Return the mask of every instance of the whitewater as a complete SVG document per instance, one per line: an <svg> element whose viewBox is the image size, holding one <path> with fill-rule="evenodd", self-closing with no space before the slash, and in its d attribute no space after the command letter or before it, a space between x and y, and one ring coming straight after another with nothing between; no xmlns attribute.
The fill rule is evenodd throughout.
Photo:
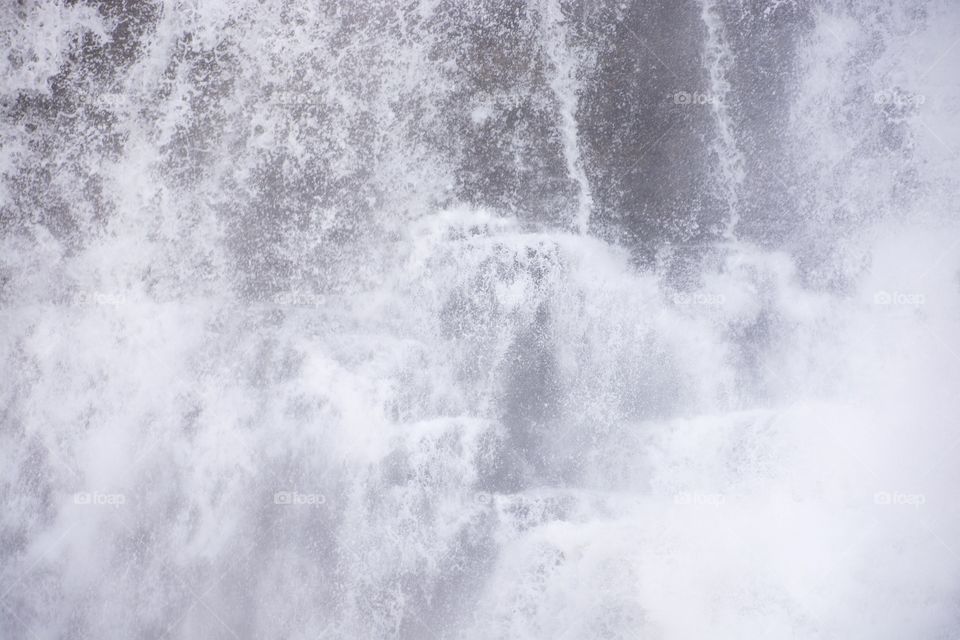
<svg viewBox="0 0 960 640"><path fill-rule="evenodd" d="M22 0L0 8L0 638L517 639L960 638L960 46L960 5L950 0L677 0L283 1L239 0Z"/></svg>

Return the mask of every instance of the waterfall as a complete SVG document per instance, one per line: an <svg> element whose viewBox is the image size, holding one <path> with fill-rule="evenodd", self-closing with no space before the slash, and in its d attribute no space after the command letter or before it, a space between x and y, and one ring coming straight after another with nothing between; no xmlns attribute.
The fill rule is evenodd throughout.
<svg viewBox="0 0 960 640"><path fill-rule="evenodd" d="M556 99L559 109L559 132L561 137L563 157L568 175L576 184L577 192L574 227L582 236L588 232L593 201L590 186L581 152L578 129L579 93L581 89L579 78L585 71L583 58L587 54L569 45L571 37L568 31L568 18L564 16L561 0L542 0L541 5L543 28L543 47L550 66L549 85Z"/></svg>
<svg viewBox="0 0 960 640"><path fill-rule="evenodd" d="M955 508L960 337L959 148L960 11L954 2L702 2L456 1L30 0L0 4L0 525L0 638L399 638L948 638L960 627L960 512Z"/></svg>
<svg viewBox="0 0 960 640"><path fill-rule="evenodd" d="M735 61L728 43L722 18L714 0L702 0L701 18L706 28L707 37L704 49L704 62L709 81L708 100L717 130L716 138L712 145L712 151L716 155L722 200L726 206L728 217L724 230L724 237L729 240L735 239L737 225L739 218L738 190L745 177L744 156L738 147L729 102L733 96L728 76Z"/></svg>

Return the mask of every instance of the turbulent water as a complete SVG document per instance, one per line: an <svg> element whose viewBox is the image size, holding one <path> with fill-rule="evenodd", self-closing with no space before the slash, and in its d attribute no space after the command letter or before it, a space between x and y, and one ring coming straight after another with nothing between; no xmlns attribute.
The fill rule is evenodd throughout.
<svg viewBox="0 0 960 640"><path fill-rule="evenodd" d="M0 14L0 637L43 639L144 638L517 638L896 638L960 638L960 113L960 5L950 0L318 0L6 0Z"/></svg>

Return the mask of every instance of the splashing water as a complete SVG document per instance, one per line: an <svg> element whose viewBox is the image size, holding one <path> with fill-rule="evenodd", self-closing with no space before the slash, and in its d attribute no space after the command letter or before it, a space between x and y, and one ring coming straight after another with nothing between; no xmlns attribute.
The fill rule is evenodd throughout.
<svg viewBox="0 0 960 640"><path fill-rule="evenodd" d="M49 0L0 7L2 126L0 130L0 451L0 636L7 638L950 638L960 626L960 517L954 493L959 484L960 262L957 185L960 14L952 3L601 3L299 3L221 2L65 3ZM696 235L664 217L654 237L632 240L665 210L667 188L630 171L650 158L702 186L679 202L713 217ZM716 100L664 103L662 87L679 83ZM629 198L614 212L604 176L627 176ZM630 142L634 117L658 134ZM640 105L616 100L641 93Z"/></svg>
<svg viewBox="0 0 960 640"><path fill-rule="evenodd" d="M544 0L542 4L544 40L544 50L552 70L550 74L549 84L559 104L560 125L559 130L562 141L563 156L568 174L577 185L577 203L575 215L575 227L581 235L588 233L590 216L593 205L589 182L580 148L577 117L580 88L578 78L583 64L577 59L585 55L578 50L573 55L567 42L570 36L567 32L566 20L560 0Z"/></svg>
<svg viewBox="0 0 960 640"><path fill-rule="evenodd" d="M718 133L712 147L716 155L723 201L728 209L728 218L723 235L728 240L734 240L739 213L738 190L745 179L744 158L737 145L733 122L726 103L731 98L731 85L727 77L734 63L733 54L727 41L724 25L714 0L703 0L701 17L707 30L707 39L705 45L705 60L709 81L709 92L707 96L716 124Z"/></svg>

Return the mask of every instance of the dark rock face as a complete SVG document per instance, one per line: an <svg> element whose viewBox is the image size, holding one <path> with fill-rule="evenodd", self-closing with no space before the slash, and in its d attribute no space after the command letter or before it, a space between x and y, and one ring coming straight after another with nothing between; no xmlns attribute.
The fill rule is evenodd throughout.
<svg viewBox="0 0 960 640"><path fill-rule="evenodd" d="M730 71L730 106L738 136L738 143L744 155L746 172L742 191L740 233L745 237L763 244L776 244L799 230L798 195L799 184L784 148L783 134L790 116L789 109L795 76L794 57L799 39L812 27L811 6L795 3L785 4L772 12L762 3L732 3L723 7L719 14L724 23L736 61Z"/></svg>
<svg viewBox="0 0 960 640"><path fill-rule="evenodd" d="M595 225L603 233L624 236L630 244L646 252L662 241L689 242L715 236L720 218L720 206L709 185L710 160L708 147L713 125L709 106L684 102L685 96L706 95L709 90L702 62L704 31L697 2L635 3L607 27L610 37L599 58L595 76L591 78L583 99L583 131L592 182L597 185Z"/></svg>
<svg viewBox="0 0 960 640"><path fill-rule="evenodd" d="M715 148L719 125L711 101L717 99L707 66L707 29L702 2L684 0L628 3L598 2L562 2L565 43L583 63L571 72L577 82L578 149L592 195L591 232L630 245L640 261L648 262L663 243L697 248L721 237L730 217ZM544 11L522 3L499 4L456 13L462 25L453 44L458 69L457 88L447 104L452 115L444 148L458 165L457 195L468 202L513 212L528 220L563 226L574 214L577 186L564 163L559 98L550 87L551 62L543 46ZM761 3L725 3L714 11L722 25L729 58L724 79L729 85L725 112L735 144L744 157L745 179L738 189L739 236L772 244L796 231L796 182L782 147L794 68L795 45L811 26L810 8L791 4L772 10ZM491 104L489 116L479 123L470 122L468 105Z"/></svg>

